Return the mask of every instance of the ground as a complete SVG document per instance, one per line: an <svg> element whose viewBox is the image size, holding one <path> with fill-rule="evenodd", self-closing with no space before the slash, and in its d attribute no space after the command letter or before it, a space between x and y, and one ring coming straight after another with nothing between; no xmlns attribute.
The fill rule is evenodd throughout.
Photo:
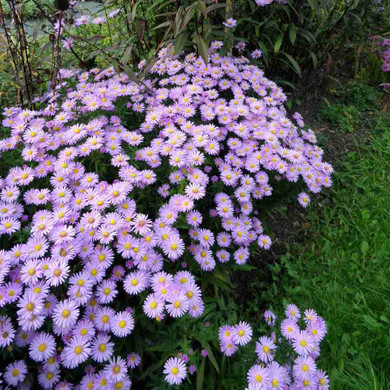
<svg viewBox="0 0 390 390"><path fill-rule="evenodd" d="M325 117L317 114L323 109L324 96L316 98L309 96L297 109L317 134L319 142L325 151L325 161L329 161L335 168L334 185L323 194L314 197L313 202L307 211L292 201L275 210L265 211L266 220L276 238L270 252L261 252L251 260L256 269L237 275L239 302L250 302L251 315L257 315L270 306L278 311L281 302L293 302L304 308L312 307L327 320L329 332L323 344L319 366L328 371L333 389L389 389L390 359L388 352L390 345L390 283L390 217L389 177L390 167L390 118L388 111L389 96L380 92L374 106L366 110L347 107L346 116L351 112L361 112L351 132L345 130L345 123L338 126L331 125L326 119L329 110L350 100L359 107L359 96L348 96L349 92L343 96L330 94L324 98L330 103L325 106ZM355 123L355 119L350 117L351 123ZM368 95L361 91L363 98Z"/></svg>

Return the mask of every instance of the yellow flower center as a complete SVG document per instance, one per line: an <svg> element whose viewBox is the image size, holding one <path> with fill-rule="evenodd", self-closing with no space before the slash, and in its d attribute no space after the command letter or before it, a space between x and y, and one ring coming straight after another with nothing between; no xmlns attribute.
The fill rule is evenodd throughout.
<svg viewBox="0 0 390 390"><path fill-rule="evenodd" d="M39 352L43 352L47 349L47 345L45 343L41 343L43 344L40 344L38 348Z"/></svg>

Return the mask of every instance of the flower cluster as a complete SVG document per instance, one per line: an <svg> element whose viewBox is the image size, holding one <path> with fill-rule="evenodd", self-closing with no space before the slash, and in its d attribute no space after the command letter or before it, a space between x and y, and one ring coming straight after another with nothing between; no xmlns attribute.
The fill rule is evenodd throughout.
<svg viewBox="0 0 390 390"><path fill-rule="evenodd" d="M375 36L372 38L376 47L376 53L382 58L383 62L383 64L381 68L384 72L390 72L390 39L385 38L380 36ZM389 83L385 83L384 85L384 89L388 89L389 87Z"/></svg>
<svg viewBox="0 0 390 390"><path fill-rule="evenodd" d="M316 192L331 185L331 166L321 160L323 152L317 145L314 132L304 129L302 118L296 113L297 126L291 121L282 105L286 98L281 89L245 58L221 57L216 50L221 44L213 43L209 65L191 53L184 58L171 56L168 49L161 50L159 60L142 86L113 70L81 72L62 70L60 84L43 98L41 110L32 111L14 107L5 110L2 125L9 130L10 136L0 141L0 151L21 150L23 165L12 168L0 182L0 236L9 237L7 247L0 251L0 307L5 309L1 318L0 346L6 347L14 343L20 348L28 348L29 358L39 365L39 384L45 388L51 388L60 381L63 370L98 363L99 371L85 376L81 383L96 383L104 379L118 388L129 389L128 367L132 363L113 353L117 340L130 336L135 326L135 316L143 314L161 321L164 317L201 316L204 306L195 276L184 268L191 262L194 270L212 271L218 263L234 262L240 265L248 262L250 245L268 249L272 240L265 234L256 210L261 199L271 196L274 176L292 182L302 179L310 191ZM22 361L8 366L6 380L29 383ZM141 119L136 123L128 123L116 115L117 104L125 104L126 110ZM140 307L126 307L126 294L132 296L143 295ZM102 177L95 159L100 157L107 161L109 174ZM143 195L147 190L157 200L149 205ZM176 271L165 272L164 264Z"/></svg>
<svg viewBox="0 0 390 390"><path fill-rule="evenodd" d="M264 6L272 4L275 0L255 0L256 4L259 6ZM278 0L279 2L283 2L285 4L287 3L283 0Z"/></svg>
<svg viewBox="0 0 390 390"><path fill-rule="evenodd" d="M225 356L231 356L238 350L238 346L248 344L251 340L253 332L249 324L243 321L238 324L234 326L227 325L220 327L219 332L219 336L220 348Z"/></svg>
<svg viewBox="0 0 390 390"><path fill-rule="evenodd" d="M315 360L319 357L319 346L327 331L326 325L323 319L316 314L314 310L306 310L302 319L298 308L294 305L288 305L286 309L286 317L281 323L280 329L281 337L277 337L276 333L272 332L271 337L262 336L257 340L255 348L258 362L250 368L247 374L248 382L248 390L289 389L294 390L305 389L320 390L329 388L327 376L325 372L317 368ZM239 345L243 345L249 342L253 332L247 323L241 323L235 326L222 326L219 330L219 337L221 349L225 356L230 356L236 352ZM276 316L268 310L264 316L265 322L273 328L276 324ZM284 352L284 359L278 351L278 346L288 347L288 353ZM287 360L287 362L281 366L277 360ZM304 326L300 326L300 320Z"/></svg>
<svg viewBox="0 0 390 390"><path fill-rule="evenodd" d="M74 46L74 42L73 38L64 36L68 34L66 34L64 30L65 25L67 30L75 28L82 26L94 25L101 26L107 23L107 18L100 16L98 16L91 20L91 16L87 14L78 15L77 10L76 12L75 7L80 2L74 2L69 9L69 13L72 17L68 17L69 15L65 14L65 20L59 21L57 20L55 24L55 30L61 37L62 45L64 49L69 50ZM115 9L108 14L108 19L113 19L120 13L120 9Z"/></svg>

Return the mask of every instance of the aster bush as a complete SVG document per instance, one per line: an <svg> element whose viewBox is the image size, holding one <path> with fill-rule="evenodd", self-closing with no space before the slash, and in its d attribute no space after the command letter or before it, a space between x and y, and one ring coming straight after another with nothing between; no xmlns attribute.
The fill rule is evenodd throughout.
<svg viewBox="0 0 390 390"><path fill-rule="evenodd" d="M113 69L84 71L62 70L55 90L47 93L34 111L13 107L5 109L2 125L9 135L0 144L3 159L15 154L22 160L1 178L0 231L3 249L0 253L0 295L1 319L0 343L6 360L5 380L8 385L23 384L31 388L70 388L75 384L82 388L130 388L129 368L137 367L144 352L168 352L168 347L153 347L154 320L183 337L197 337L211 357L212 352L206 335L195 335L196 319L215 310L216 302L206 307L201 290L229 285L229 270L238 269L248 262L252 250L260 247L265 250L271 246L270 232L264 232L258 210L263 200L272 196L273 189L285 181L314 194L331 185L332 167L322 160L323 150L316 145L316 137L297 112L291 119L282 105L287 100L282 90L244 57L222 56L217 52L222 44L216 41L211 47L208 64L194 54L174 56L170 47L161 50L148 78L138 84L122 73L118 75ZM165 364L164 373L185 376L183 365L175 359ZM167 360L165 355L161 361L138 376L147 378ZM298 201L305 207L310 201L309 194L301 193ZM179 316L190 319L175 325ZM128 341L135 351L129 355Z"/></svg>

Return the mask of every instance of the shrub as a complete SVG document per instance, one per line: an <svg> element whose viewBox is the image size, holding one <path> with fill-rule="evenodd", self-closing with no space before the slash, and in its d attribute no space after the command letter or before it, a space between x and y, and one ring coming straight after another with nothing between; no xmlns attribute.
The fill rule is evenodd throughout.
<svg viewBox="0 0 390 390"><path fill-rule="evenodd" d="M6 379L9 384L23 383L51 387L60 381L86 384L104 379L117 388L130 388L129 368L133 360L126 361L128 335L138 333L137 350L141 355L151 341L141 336L149 327L146 317L164 322L184 337L190 330L184 326L176 328L172 319L184 316L196 318L211 309L204 307L200 286L207 286L208 273L213 270L224 278L224 268L243 265L247 262L253 247L270 248L271 238L265 234L257 213L257 206L261 200L272 195L273 188L282 179L292 183L300 181L314 194L331 185L331 166L321 160L323 152L317 145L314 132L303 129L304 123L299 114L294 115L296 126L288 117L283 105L286 98L281 89L244 57L223 57L218 54L219 41L212 45L209 65L192 53L184 57L172 56L168 48L160 51L159 60L152 68L150 78L143 80L141 87L124 74L116 74L112 68L102 71L80 72L62 69L57 90L47 93L41 103L43 108L34 112L14 107L5 110L3 124L12 134L0 143L2 153L20 148L23 164L12 168L2 181L0 233L5 239L0 264L2 309L0 343L7 351ZM310 200L304 195L299 198L304 205ZM91 363L95 371L82 371Z"/></svg>

